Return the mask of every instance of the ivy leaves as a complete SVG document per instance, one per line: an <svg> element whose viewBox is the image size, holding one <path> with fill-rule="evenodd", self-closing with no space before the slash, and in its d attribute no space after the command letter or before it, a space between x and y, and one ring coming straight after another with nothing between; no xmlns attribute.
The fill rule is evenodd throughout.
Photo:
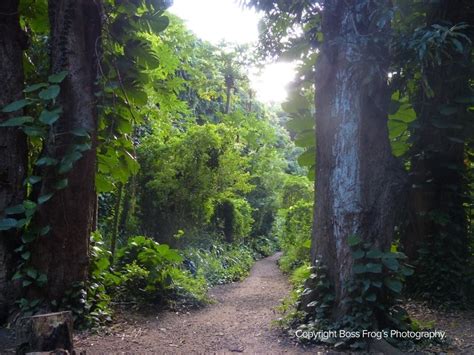
<svg viewBox="0 0 474 355"><path fill-rule="evenodd" d="M314 106L310 98L304 96L299 92L295 91L290 96L288 101L282 104L282 109L289 115L290 119L287 123L288 129L296 134L295 141L296 145L305 149L303 153L298 158L298 162L300 166L308 167L308 177L312 180L314 180L314 176L316 156L315 124L314 113Z"/></svg>

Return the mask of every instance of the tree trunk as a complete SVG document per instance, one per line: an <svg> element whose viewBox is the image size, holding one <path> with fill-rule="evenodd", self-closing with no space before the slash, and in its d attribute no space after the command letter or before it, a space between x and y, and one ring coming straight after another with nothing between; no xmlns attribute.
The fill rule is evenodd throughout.
<svg viewBox="0 0 474 355"><path fill-rule="evenodd" d="M65 70L69 73L61 85L59 101L63 111L61 117L53 128L52 135L46 145L45 150L49 155L59 160L74 148L76 138L70 132L75 129L85 129L91 137L92 149L84 152L82 158L74 163L72 170L66 175L68 182L67 187L56 192L51 199L39 208L39 225L50 225L51 232L37 241L33 249L32 262L35 267L47 275L48 281L46 289L39 292L49 300L60 300L66 291L76 284L87 280L89 257L89 241L91 232L95 229L96 201L95 182L96 156L97 113L95 92L96 88L98 53L100 49L101 21L101 8L100 1L81 0L50 0L49 5L51 32L51 64L53 73ZM51 191L51 185L59 178L54 171L45 171L40 194L45 194Z"/></svg>
<svg viewBox="0 0 474 355"><path fill-rule="evenodd" d="M114 209L114 213L113 226L111 240L111 260L112 264L115 256L116 245L117 239L119 232L119 222L120 212L121 208L122 194L124 187L123 183L119 183L117 188L116 199Z"/></svg>
<svg viewBox="0 0 474 355"><path fill-rule="evenodd" d="M227 86L226 89L226 102L224 114L229 114L230 112L231 94L231 86Z"/></svg>
<svg viewBox="0 0 474 355"><path fill-rule="evenodd" d="M2 0L0 4L0 82L2 86L0 93L0 122L15 116L22 115L18 111L11 114L1 113L1 108L12 102L22 98L23 80L22 52L26 45L26 37L20 27L18 10L19 0ZM0 127L0 219L4 218L4 212L7 207L17 205L23 201L25 192L23 183L26 176L27 152L26 137L20 129L15 128ZM17 232L3 231L0 235L0 324L4 322L8 314L8 308L12 301L12 286L10 282L14 265L14 251L17 237Z"/></svg>
<svg viewBox="0 0 474 355"><path fill-rule="evenodd" d="M423 286L430 288L435 284L446 292L458 295L462 282L463 269L469 255L468 226L467 213L464 204L467 203L468 183L465 177L466 172L465 153L464 148L467 117L466 113L467 105L460 104L457 99L471 95L469 68L472 64L472 55L469 48L463 55L452 48L446 48L449 58L439 63L433 63L422 68L432 92L429 96L421 85L414 101L418 125L412 129L411 135L414 143L411 150L410 213L409 225L402 241L406 253L413 262L419 256L418 251L421 247L428 248L429 256L434 268L438 269L438 263L443 263L449 271L441 271L439 275L423 269L426 265L418 265L415 276L424 274L433 279ZM469 1L459 2L444 0L430 5L426 18L426 26L465 23L472 25L474 13L474 7ZM450 114L441 111L448 106L457 107L457 111ZM418 285L426 281L421 280L416 278Z"/></svg>
<svg viewBox="0 0 474 355"><path fill-rule="evenodd" d="M389 8L389 1L372 1L363 6L342 0L325 1L322 20L322 30L324 34L324 42L317 65L316 86L316 140L317 144L316 171L316 202L313 232L312 261L319 260L328 267L328 273L334 287L335 299L334 318L340 317L345 310L342 302L347 294L345 283L351 276L352 259L347 240L349 236L356 235L364 241L385 250L390 248L395 222L396 193L402 186L402 170L391 154L387 125L387 110L390 97L387 84L389 58L388 49L389 20L381 27L377 16L371 17L375 13L386 13Z"/></svg>

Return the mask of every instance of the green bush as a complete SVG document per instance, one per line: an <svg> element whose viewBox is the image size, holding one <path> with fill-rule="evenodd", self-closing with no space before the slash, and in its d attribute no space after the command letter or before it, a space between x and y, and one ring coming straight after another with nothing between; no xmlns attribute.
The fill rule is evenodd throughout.
<svg viewBox="0 0 474 355"><path fill-rule="evenodd" d="M185 258L193 265L196 273L203 276L207 281L210 287L211 286L240 280L247 275L254 261L254 254L251 248L242 244L221 244L217 243L207 249L201 248L191 248L184 251Z"/></svg>
<svg viewBox="0 0 474 355"><path fill-rule="evenodd" d="M274 238L262 236L258 236L260 237L255 237L250 239L248 243L253 250L255 259L259 259L259 258L273 255L278 249L278 241Z"/></svg>
<svg viewBox="0 0 474 355"><path fill-rule="evenodd" d="M311 238L313 206L312 202L307 202L300 200L293 205L286 209L281 210L277 219L276 227L280 245L284 253L279 263L282 270L288 273L304 263L305 261L309 261L309 255Z"/></svg>
<svg viewBox="0 0 474 355"><path fill-rule="evenodd" d="M183 258L177 250L170 249L168 245L158 243L151 239L141 236L129 238L128 244L117 252L116 270L114 274L116 277L112 284L113 292L116 298L123 301L133 301L139 303L148 303L166 305L174 307L181 306L199 306L207 301L206 293L207 287L205 279L201 276L194 277L189 271L184 269Z"/></svg>

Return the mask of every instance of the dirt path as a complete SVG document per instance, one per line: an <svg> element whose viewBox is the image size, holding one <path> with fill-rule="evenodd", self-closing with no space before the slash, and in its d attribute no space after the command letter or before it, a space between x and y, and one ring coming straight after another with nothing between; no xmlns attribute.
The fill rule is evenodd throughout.
<svg viewBox="0 0 474 355"><path fill-rule="evenodd" d="M214 287L209 294L217 302L202 309L182 314L163 312L145 317L127 314L127 321L117 324L109 329L109 334L91 335L93 336L79 335L76 341L77 348L87 351L87 354L108 353L158 353L162 354L217 353L239 352L255 354L291 354L314 353L316 349L305 349L292 343L272 326L272 322L278 318L278 314L274 309L289 292L290 287L285 276L281 273L276 264L279 254L256 262L248 278L242 282Z"/></svg>

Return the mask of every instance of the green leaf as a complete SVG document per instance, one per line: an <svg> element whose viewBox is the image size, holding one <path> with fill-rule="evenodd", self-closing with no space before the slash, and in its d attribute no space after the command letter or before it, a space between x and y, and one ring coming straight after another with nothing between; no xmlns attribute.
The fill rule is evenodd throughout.
<svg viewBox="0 0 474 355"><path fill-rule="evenodd" d="M25 218L24 218L17 220L17 226L15 227L19 229L24 227L27 223L28 221L29 223L29 219Z"/></svg>
<svg viewBox="0 0 474 355"><path fill-rule="evenodd" d="M410 276L414 274L414 272L413 268L405 266L402 266L401 271L401 273L405 276Z"/></svg>
<svg viewBox="0 0 474 355"><path fill-rule="evenodd" d="M16 101L6 106L2 109L2 112L8 113L20 110L21 109L28 105L31 102L27 99L22 99L17 101Z"/></svg>
<svg viewBox="0 0 474 355"><path fill-rule="evenodd" d="M31 268L28 268L26 272L27 275L33 279L36 279L38 275L38 273L35 269Z"/></svg>
<svg viewBox="0 0 474 355"><path fill-rule="evenodd" d="M46 137L46 131L39 127L31 126L23 126L22 129L25 134L32 137Z"/></svg>
<svg viewBox="0 0 474 355"><path fill-rule="evenodd" d="M289 130L296 132L301 132L309 130L314 130L315 121L313 117L311 115L307 115L307 116L300 117L302 116L295 117L288 121L287 121L286 125Z"/></svg>
<svg viewBox="0 0 474 355"><path fill-rule="evenodd" d="M37 176L33 175L31 176L29 176L26 180L26 182L31 183L29 184L33 185L41 181L42 180L41 176Z"/></svg>
<svg viewBox="0 0 474 355"><path fill-rule="evenodd" d="M355 274L359 274L367 272L367 269L365 265L361 264L354 264L353 267L353 271Z"/></svg>
<svg viewBox="0 0 474 355"><path fill-rule="evenodd" d="M42 204L46 202L51 199L51 197L55 194L53 193L50 193L43 195L38 198L38 204Z"/></svg>
<svg viewBox="0 0 474 355"><path fill-rule="evenodd" d="M52 228L48 225L40 229L40 236L43 236L49 233L51 229Z"/></svg>
<svg viewBox="0 0 474 355"><path fill-rule="evenodd" d="M40 274L38 278L37 277L37 282L41 284L45 284L47 281L47 275L45 274Z"/></svg>
<svg viewBox="0 0 474 355"><path fill-rule="evenodd" d="M59 118L62 110L60 109L56 109L52 111L49 111L45 109L45 110L42 111L39 117L39 120L43 123L49 125L51 125L55 123Z"/></svg>
<svg viewBox="0 0 474 355"><path fill-rule="evenodd" d="M50 83L57 84L61 83L66 77L68 74L68 72L66 71L61 71L61 72L51 75L47 78Z"/></svg>
<svg viewBox="0 0 474 355"><path fill-rule="evenodd" d="M300 166L311 166L315 164L316 154L316 153L315 149L309 149L301 154L298 158L297 160Z"/></svg>
<svg viewBox="0 0 474 355"><path fill-rule="evenodd" d="M83 128L76 128L72 130L71 133L72 134L76 136L83 137L89 137L89 133Z"/></svg>
<svg viewBox="0 0 474 355"><path fill-rule="evenodd" d="M367 271L367 272L374 273L381 273L382 271L382 265L377 263L369 263L366 265Z"/></svg>
<svg viewBox="0 0 474 355"><path fill-rule="evenodd" d="M367 252L367 257L369 258L378 259L376 258L381 258L384 254L380 251L376 249L372 249Z"/></svg>
<svg viewBox="0 0 474 355"><path fill-rule="evenodd" d="M399 269L400 265L397 259L395 258L382 258L382 263L389 269L393 271L397 271Z"/></svg>
<svg viewBox="0 0 474 355"><path fill-rule="evenodd" d="M98 173L95 178L95 183L96 189L98 193L105 192L109 192L114 190L115 186L104 174Z"/></svg>
<svg viewBox="0 0 474 355"><path fill-rule="evenodd" d="M296 135L295 144L300 147L313 147L316 145L315 138L315 133L315 130L305 131Z"/></svg>
<svg viewBox="0 0 474 355"><path fill-rule="evenodd" d="M17 220L12 218L2 218L4 219L0 219L0 231L3 231L11 229L16 227L17 223Z"/></svg>
<svg viewBox="0 0 474 355"><path fill-rule="evenodd" d="M364 257L365 256L365 252L363 250L359 249L358 250L352 251L352 255L353 259L360 259Z"/></svg>
<svg viewBox="0 0 474 355"><path fill-rule="evenodd" d="M54 184L54 188L57 190L60 190L66 188L68 185L68 179L66 178L64 179L62 179Z"/></svg>
<svg viewBox="0 0 474 355"><path fill-rule="evenodd" d="M25 208L24 208L23 204L18 204L18 205L11 207L5 209L5 213L6 215L10 215L19 214L25 212Z"/></svg>
<svg viewBox="0 0 474 355"><path fill-rule="evenodd" d="M442 115L447 115L445 116L456 114L458 110L459 109L455 106L444 105L439 111Z"/></svg>
<svg viewBox="0 0 474 355"><path fill-rule="evenodd" d="M58 160L54 158L47 157L43 157L36 161L35 165L40 166L53 166L57 164L58 162Z"/></svg>
<svg viewBox="0 0 474 355"><path fill-rule="evenodd" d="M155 34L157 34L163 31L168 27L169 23L170 22L168 17L166 16L154 16L154 18L148 20L148 23L152 32Z"/></svg>
<svg viewBox="0 0 474 355"><path fill-rule="evenodd" d="M35 240L36 238L36 236L32 233L28 233L28 232L22 235L22 239L23 243L29 243Z"/></svg>
<svg viewBox="0 0 474 355"><path fill-rule="evenodd" d="M32 284L33 283L29 280L23 280L22 285L24 287L26 287Z"/></svg>
<svg viewBox="0 0 474 355"><path fill-rule="evenodd" d="M33 122L33 118L29 116L18 116L20 117L15 117L7 120L1 123L0 126L1 127L12 127L24 125L25 123L29 123Z"/></svg>
<svg viewBox="0 0 474 355"><path fill-rule="evenodd" d="M395 279L385 278L384 281L384 283L388 288L396 293L400 293L403 287L403 285L400 281Z"/></svg>
<svg viewBox="0 0 474 355"><path fill-rule="evenodd" d="M56 98L59 95L60 91L60 87L57 85L52 85L47 88L42 90L41 90L38 96L42 99L45 100L52 100Z"/></svg>
<svg viewBox="0 0 474 355"><path fill-rule="evenodd" d="M352 235L348 237L347 242L350 247L353 247L361 243L361 239L357 236L356 235Z"/></svg>
<svg viewBox="0 0 474 355"><path fill-rule="evenodd" d="M49 85L45 83L38 83L26 87L23 91L23 92L28 93L33 92L41 88L46 87Z"/></svg>
<svg viewBox="0 0 474 355"><path fill-rule="evenodd" d="M30 258L31 254L30 250L25 252L21 254L22 259L27 260Z"/></svg>

